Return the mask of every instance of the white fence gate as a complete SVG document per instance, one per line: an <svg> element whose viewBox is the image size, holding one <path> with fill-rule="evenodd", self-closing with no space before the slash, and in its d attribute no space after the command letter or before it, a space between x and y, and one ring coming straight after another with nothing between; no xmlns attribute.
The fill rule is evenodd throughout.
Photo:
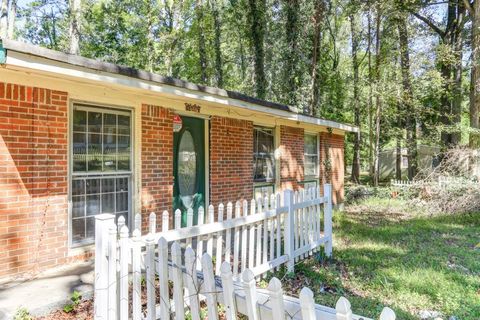
<svg viewBox="0 0 480 320"><path fill-rule="evenodd" d="M199 224L192 227L193 215L191 209L187 214L187 227L180 228L180 211L175 212L175 229L169 231L168 212L162 213L162 232L156 233L156 216L153 212L149 218L149 234L141 236L139 215L135 219L135 229L130 237L128 228L122 220L115 226L113 215L99 215L96 219L95 300L95 319L170 319L173 314L176 319L184 320L187 311L192 319L200 319L202 312L206 311L209 319L218 319L218 304L224 305L226 319L235 319L238 313L248 315L249 319L270 319L279 314L296 318L314 319L320 316L330 315L330 319L335 319L335 315L345 314L345 319L353 319L345 301L339 302L340 310L314 305L312 296L304 289L303 305L298 299L283 296L279 283L272 280L270 291L256 290L254 278L285 263L289 271L293 271L295 261L311 254L324 244L327 257L332 253L332 218L331 185L324 185L324 197L320 196L319 188L300 192L285 191L282 202L279 195L255 201L218 206L216 222L214 207L210 206L205 220L203 208L199 209L198 218ZM207 307L201 307L200 301L204 301Z"/></svg>

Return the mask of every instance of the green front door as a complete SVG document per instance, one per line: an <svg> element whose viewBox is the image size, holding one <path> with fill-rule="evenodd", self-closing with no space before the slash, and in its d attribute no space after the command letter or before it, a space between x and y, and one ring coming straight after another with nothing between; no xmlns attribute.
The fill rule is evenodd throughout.
<svg viewBox="0 0 480 320"><path fill-rule="evenodd" d="M182 116L182 127L179 131L174 133L174 176L173 205L174 211L179 208L182 213L182 226L186 226L187 220L187 209L192 208L194 213L193 220L194 225L197 225L198 209L201 206L205 207L205 120L196 118Z"/></svg>

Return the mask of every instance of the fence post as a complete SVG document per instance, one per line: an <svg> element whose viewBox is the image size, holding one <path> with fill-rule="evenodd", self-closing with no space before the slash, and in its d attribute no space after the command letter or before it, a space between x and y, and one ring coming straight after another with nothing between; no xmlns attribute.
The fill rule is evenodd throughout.
<svg viewBox="0 0 480 320"><path fill-rule="evenodd" d="M396 318L395 312L391 309L385 306L380 315L380 320L395 320Z"/></svg>
<svg viewBox="0 0 480 320"><path fill-rule="evenodd" d="M332 231L332 188L331 184L324 184L324 197L327 197L327 201L324 208L324 235L327 239L325 246L325 253L327 257L331 257L332 253L333 240Z"/></svg>
<svg viewBox="0 0 480 320"><path fill-rule="evenodd" d="M242 273L242 280L243 286L245 293L245 297L247 309L247 315L250 320L259 320L259 314L257 306L257 298L256 285L255 278L253 272L246 268Z"/></svg>
<svg viewBox="0 0 480 320"><path fill-rule="evenodd" d="M288 256L287 267L288 272L294 272L294 227L295 229L294 222L294 216L293 203L294 205L293 196L294 194L292 190L286 189L288 190L284 190L284 206L288 207L287 218L285 222L285 233L284 237L285 245L284 243L285 252Z"/></svg>
<svg viewBox="0 0 480 320"><path fill-rule="evenodd" d="M108 319L108 258L107 260L108 252L108 246L109 226L114 224L114 220L115 216L111 214L100 214L95 216L95 281L94 288L95 292L94 309L94 316L95 320L104 319Z"/></svg>
<svg viewBox="0 0 480 320"><path fill-rule="evenodd" d="M221 266L221 275L223 290L223 294L225 309L225 313L227 320L236 320L236 315L235 300L234 293L233 276L230 264L226 261L224 261Z"/></svg>
<svg viewBox="0 0 480 320"><path fill-rule="evenodd" d="M270 281L267 288L269 296L271 302L272 312L273 319L280 320L285 319L285 308L283 298L284 300L283 292L280 280L274 276Z"/></svg>
<svg viewBox="0 0 480 320"><path fill-rule="evenodd" d="M129 238L128 240L129 232L128 228L125 224L121 229L120 234L120 292L120 306L119 308L120 312L119 316L120 320L129 320L129 280L128 278L129 274L129 267L130 253Z"/></svg>

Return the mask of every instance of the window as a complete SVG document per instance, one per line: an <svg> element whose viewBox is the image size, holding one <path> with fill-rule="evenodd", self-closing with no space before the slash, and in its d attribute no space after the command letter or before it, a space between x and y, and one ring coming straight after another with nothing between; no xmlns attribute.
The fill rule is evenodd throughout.
<svg viewBox="0 0 480 320"><path fill-rule="evenodd" d="M253 152L254 176L254 182L273 182L275 178L274 139L274 129L257 127L254 130L254 148Z"/></svg>
<svg viewBox="0 0 480 320"><path fill-rule="evenodd" d="M77 105L79 106L74 106L72 133L72 189L71 196L72 206L71 219L72 245L79 245L92 243L94 239L95 215L102 213L115 214L117 218L123 214L128 224L130 211L131 173L131 139L132 135L131 112Z"/></svg>
<svg viewBox="0 0 480 320"><path fill-rule="evenodd" d="M318 149L317 135L310 134L306 134L304 138L304 176L307 178L318 177L319 173L318 166L319 166Z"/></svg>
<svg viewBox="0 0 480 320"><path fill-rule="evenodd" d="M267 197L270 199L270 197L273 193L274 195L275 189L274 185L270 184L265 184L267 185L260 185L254 186L254 199L256 200L260 198L263 200L266 196Z"/></svg>

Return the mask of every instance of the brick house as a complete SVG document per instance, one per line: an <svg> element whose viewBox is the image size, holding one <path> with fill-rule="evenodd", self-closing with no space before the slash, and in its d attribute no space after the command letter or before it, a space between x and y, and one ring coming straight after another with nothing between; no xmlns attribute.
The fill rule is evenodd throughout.
<svg viewBox="0 0 480 320"><path fill-rule="evenodd" d="M234 92L194 84L130 68L87 59L12 41L4 41L0 48L0 278L30 274L52 267L91 257L94 232L94 215L106 212L124 216L130 224L134 214L140 212L146 225L148 213L192 207L251 198L288 188L296 189L331 181L334 192L334 204L343 202L344 158L344 134L357 129L348 125L300 114L295 108L257 99Z"/></svg>

